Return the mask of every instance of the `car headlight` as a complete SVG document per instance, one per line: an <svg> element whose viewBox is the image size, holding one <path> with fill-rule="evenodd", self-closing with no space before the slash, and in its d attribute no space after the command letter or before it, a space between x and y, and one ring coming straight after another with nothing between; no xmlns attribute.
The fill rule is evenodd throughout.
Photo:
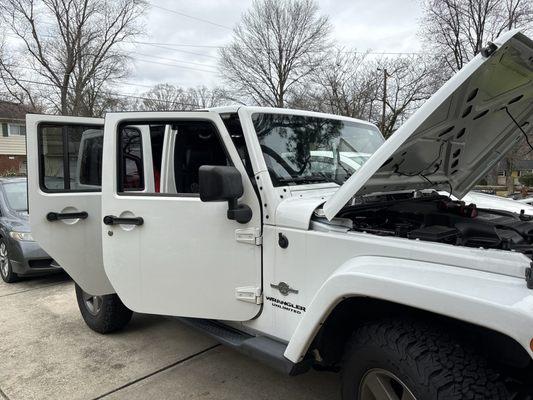
<svg viewBox="0 0 533 400"><path fill-rule="evenodd" d="M11 237L16 240L21 241L34 241L33 237L32 237L31 233L27 232L21 232L11 231L10 234Z"/></svg>

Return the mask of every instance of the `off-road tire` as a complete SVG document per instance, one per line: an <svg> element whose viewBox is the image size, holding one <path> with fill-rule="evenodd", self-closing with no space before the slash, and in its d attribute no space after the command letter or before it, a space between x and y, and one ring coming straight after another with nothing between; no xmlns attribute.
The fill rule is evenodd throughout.
<svg viewBox="0 0 533 400"><path fill-rule="evenodd" d="M3 245L5 250L6 264L7 271L4 271L4 269L0 267L0 276L5 283L14 283L20 280L19 276L14 272L13 271L11 263L9 259L9 254L7 249L7 245L3 238L0 238L0 246Z"/></svg>
<svg viewBox="0 0 533 400"><path fill-rule="evenodd" d="M412 393L417 400L506 400L512 398L505 385L502 377L488 366L487 361L474 350L472 346L466 345L448 329L409 319L391 319L368 323L358 329L348 343L343 361L341 378L343 400L361 400L359 396L360 385L368 371L378 369L386 370L399 378Z"/></svg>
<svg viewBox="0 0 533 400"><path fill-rule="evenodd" d="M76 284L75 286L78 305L82 316L86 324L94 331L103 334L114 332L124 328L128 324L132 317L133 312L125 306L116 294L105 295L101 296L101 306L96 314L91 313L87 307L84 297L86 294L80 286Z"/></svg>

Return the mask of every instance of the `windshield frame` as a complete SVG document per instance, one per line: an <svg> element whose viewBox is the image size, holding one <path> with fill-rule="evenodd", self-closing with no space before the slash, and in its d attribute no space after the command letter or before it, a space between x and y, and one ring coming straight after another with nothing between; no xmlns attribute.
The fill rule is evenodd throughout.
<svg viewBox="0 0 533 400"><path fill-rule="evenodd" d="M246 107L238 111L242 121L246 124L245 128L251 132L256 146L255 150L258 162L258 165L254 166L254 170L259 171L268 171L267 163L264 151L261 146L261 140L258 135L254 121L257 114L267 114L287 116L305 117L314 119L331 120L335 121L346 122L355 127L368 128L368 130L375 132L381 143L373 152L377 151L385 142L385 139L377 126L369 122L353 118L330 114L298 110L270 108L250 107ZM322 182L318 181L308 181L304 179L294 182L275 182L269 171L267 173L268 177L274 188L287 187L302 189L308 188L339 187L344 181L339 182L331 179L326 179ZM348 158L340 152L340 156L344 159ZM348 177L353 175L353 170Z"/></svg>
<svg viewBox="0 0 533 400"><path fill-rule="evenodd" d="M29 212L29 204L27 186L27 180L18 180L16 181L10 181L2 182L1 187L2 185L2 193L6 207L10 210L16 212ZM24 185L26 188L25 192L26 194L26 207L22 209L15 208L9 199L9 195L6 189L10 185L14 186L17 185Z"/></svg>

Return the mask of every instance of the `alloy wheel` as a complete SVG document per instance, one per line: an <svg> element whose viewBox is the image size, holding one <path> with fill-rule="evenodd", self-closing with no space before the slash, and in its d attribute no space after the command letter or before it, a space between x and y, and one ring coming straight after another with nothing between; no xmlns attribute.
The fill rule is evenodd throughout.
<svg viewBox="0 0 533 400"><path fill-rule="evenodd" d="M1 244L0 242L0 271L3 277L7 277L9 273L9 261L7 249L6 244L2 242Z"/></svg>
<svg viewBox="0 0 533 400"><path fill-rule="evenodd" d="M395 375L390 372L383 369L371 369L366 373L361 382L359 392L359 400L416 400L416 398L408 387Z"/></svg>
<svg viewBox="0 0 533 400"><path fill-rule="evenodd" d="M98 315L101 310L103 302L103 300L102 296L94 296L84 292L83 295L83 300L86 308L89 312L90 314L94 316Z"/></svg>

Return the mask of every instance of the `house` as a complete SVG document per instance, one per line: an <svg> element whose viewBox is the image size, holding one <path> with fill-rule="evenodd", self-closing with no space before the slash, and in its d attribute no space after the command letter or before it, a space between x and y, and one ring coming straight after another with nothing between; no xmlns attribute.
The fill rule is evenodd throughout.
<svg viewBox="0 0 533 400"><path fill-rule="evenodd" d="M519 178L520 176L533 174L533 160L518 160L514 161L512 171L512 175L511 175L514 179L515 184L519 184ZM506 178L507 172L505 167L505 163L501 162L498 168L498 185L506 185Z"/></svg>
<svg viewBox="0 0 533 400"><path fill-rule="evenodd" d="M26 136L25 117L30 111L28 107L24 105L5 101L0 101L0 123L1 127L0 144L0 176L7 175L17 175L26 173Z"/></svg>

